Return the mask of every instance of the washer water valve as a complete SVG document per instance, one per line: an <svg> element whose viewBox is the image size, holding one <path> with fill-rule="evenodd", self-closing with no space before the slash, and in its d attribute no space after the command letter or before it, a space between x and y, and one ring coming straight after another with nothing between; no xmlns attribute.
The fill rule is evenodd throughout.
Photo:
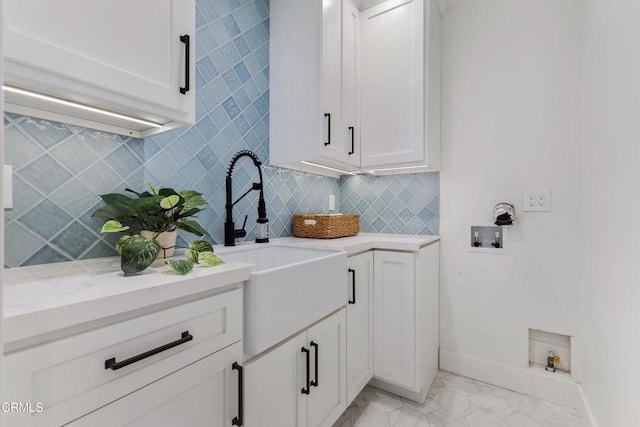
<svg viewBox="0 0 640 427"><path fill-rule="evenodd" d="M545 368L546 371L552 372L556 372L556 370L555 365L559 363L560 363L560 357L556 355L553 351L549 351L548 354L547 361L547 365Z"/></svg>

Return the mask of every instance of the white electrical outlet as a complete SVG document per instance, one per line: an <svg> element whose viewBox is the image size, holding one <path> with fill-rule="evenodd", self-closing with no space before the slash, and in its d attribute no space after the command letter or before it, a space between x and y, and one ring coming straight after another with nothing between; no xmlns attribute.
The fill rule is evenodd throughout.
<svg viewBox="0 0 640 427"><path fill-rule="evenodd" d="M525 191L523 194L523 211L550 211L551 198L551 194L550 190L535 190L531 191Z"/></svg>

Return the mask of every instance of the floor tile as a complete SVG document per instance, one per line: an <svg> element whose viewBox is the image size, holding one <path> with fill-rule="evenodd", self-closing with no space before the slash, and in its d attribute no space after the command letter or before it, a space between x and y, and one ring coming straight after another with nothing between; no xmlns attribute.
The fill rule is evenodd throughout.
<svg viewBox="0 0 640 427"><path fill-rule="evenodd" d="M539 421L525 415L519 413L515 413L504 420L509 427L539 427L544 425Z"/></svg>
<svg viewBox="0 0 640 427"><path fill-rule="evenodd" d="M464 417L451 413L443 409L441 409L431 413L426 416L429 423L431 427L470 427Z"/></svg>
<svg viewBox="0 0 640 427"><path fill-rule="evenodd" d="M520 394L515 394L505 398L507 402L511 405L513 409L522 414L539 420L544 420L552 416L553 412L547 406L543 404L541 400Z"/></svg>
<svg viewBox="0 0 640 427"><path fill-rule="evenodd" d="M556 414L549 418L544 421L543 425L546 427L581 427L581 423L577 419L571 418L567 418Z"/></svg>
<svg viewBox="0 0 640 427"><path fill-rule="evenodd" d="M417 427L582 427L576 410L495 386L439 370L424 403L420 404L370 386L366 386L332 427L384 427L388 426Z"/></svg>
<svg viewBox="0 0 640 427"><path fill-rule="evenodd" d="M444 383L447 389L452 391L470 396L480 391L478 387L474 383L474 381L468 378L456 375L450 375L442 378L442 382Z"/></svg>
<svg viewBox="0 0 640 427"><path fill-rule="evenodd" d="M471 427L506 427L507 425L503 420L489 413L479 410L465 417L467 421Z"/></svg>
<svg viewBox="0 0 640 427"><path fill-rule="evenodd" d="M443 409L458 415L463 416L473 412L477 409L468 396L463 394L452 391L448 389L440 393L436 396L436 400L440 407Z"/></svg>

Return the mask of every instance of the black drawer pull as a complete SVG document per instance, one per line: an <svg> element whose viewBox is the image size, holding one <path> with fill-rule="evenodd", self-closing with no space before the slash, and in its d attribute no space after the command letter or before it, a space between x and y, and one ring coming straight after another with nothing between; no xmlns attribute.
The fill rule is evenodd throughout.
<svg viewBox="0 0 640 427"><path fill-rule="evenodd" d="M325 113L324 116L325 117L327 118L328 126L327 142L324 142L325 147L326 146L331 144L331 114L329 113Z"/></svg>
<svg viewBox="0 0 640 427"><path fill-rule="evenodd" d="M179 89L181 94L186 94L190 89L190 35L180 35L180 42L185 43L185 86Z"/></svg>
<svg viewBox="0 0 640 427"><path fill-rule="evenodd" d="M355 145L354 137L355 131L353 126L349 126L348 129L350 130L351 134L351 150L347 153L350 155L354 154L355 150L354 149L354 143Z"/></svg>
<svg viewBox="0 0 640 427"><path fill-rule="evenodd" d="M315 380L310 382L311 386L319 387L318 386L318 370L319 350L319 345L311 340L310 345L312 347L314 347L315 351Z"/></svg>
<svg viewBox="0 0 640 427"><path fill-rule="evenodd" d="M243 426L243 417L244 413L243 406L244 395L243 390L243 367L236 362L234 362L232 366L232 370L238 370L238 416L233 418L232 425L237 426Z"/></svg>
<svg viewBox="0 0 640 427"><path fill-rule="evenodd" d="M304 386L301 390L302 394L310 394L310 350L304 347L302 347L301 351L306 354L306 389Z"/></svg>
<svg viewBox="0 0 640 427"><path fill-rule="evenodd" d="M193 336L187 331L183 331L180 339L148 351L132 357L120 362L116 362L115 357L105 361L105 369L117 370L124 367L144 359L162 352L187 342L193 340Z"/></svg>
<svg viewBox="0 0 640 427"><path fill-rule="evenodd" d="M352 299L348 300L348 304L355 304L356 302L356 273L354 269L348 269L348 272L352 274Z"/></svg>

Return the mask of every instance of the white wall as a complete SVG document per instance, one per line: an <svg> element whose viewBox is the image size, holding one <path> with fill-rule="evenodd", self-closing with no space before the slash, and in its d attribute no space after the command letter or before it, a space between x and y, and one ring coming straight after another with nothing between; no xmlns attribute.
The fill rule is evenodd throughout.
<svg viewBox="0 0 640 427"><path fill-rule="evenodd" d="M3 61L0 61L0 116L4 123L4 93L2 89L3 81ZM3 35L4 23L3 12L3 0L0 0L0 58L2 58L4 36ZM2 344L2 320L3 316L2 312L3 302L3 273L0 269L0 344ZM4 165L4 125L0 131L0 166ZM0 242L4 242L4 215L0 215ZM0 247L0 265L4 266L4 246L3 243ZM3 174L0 174L0 189L3 188ZM0 206L4 207L3 196L0 192ZM2 360L3 352L0 352L0 372L2 369ZM2 390L0 388L0 402L5 401L1 398L2 394Z"/></svg>
<svg viewBox="0 0 640 427"><path fill-rule="evenodd" d="M441 271L441 344L448 368L473 376L475 371L464 364L477 357L476 368L495 362L500 367L528 370L528 328L574 335L578 329L578 300L580 284L578 264L579 160L581 83L581 32L582 4L581 0L484 0L455 2L443 18L443 52L441 214L442 256ZM499 202L510 202L516 205L518 223L509 230L509 252L506 256L467 252L470 223L491 222L493 206ZM549 189L552 193L552 211L543 213L522 213L522 192L526 189ZM498 383L509 386L504 379L492 378Z"/></svg>
<svg viewBox="0 0 640 427"><path fill-rule="evenodd" d="M640 426L640 221L638 215L640 207L640 2L628 0L587 0L584 30L584 79L582 205L584 228L582 270L582 312L581 333L583 337L583 391L599 425L621 427Z"/></svg>

